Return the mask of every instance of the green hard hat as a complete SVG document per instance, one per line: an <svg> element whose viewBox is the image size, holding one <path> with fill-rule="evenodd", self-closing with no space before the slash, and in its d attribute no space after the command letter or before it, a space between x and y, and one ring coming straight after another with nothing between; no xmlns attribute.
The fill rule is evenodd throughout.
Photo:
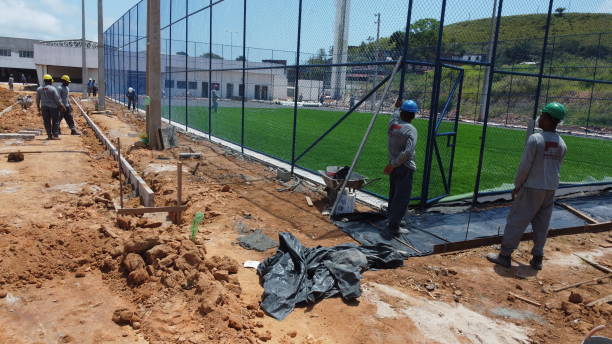
<svg viewBox="0 0 612 344"><path fill-rule="evenodd" d="M567 113L565 106L557 102L550 102L552 103L548 103L542 110L542 113L547 113L554 118L558 119L559 120L563 120L565 117Z"/></svg>

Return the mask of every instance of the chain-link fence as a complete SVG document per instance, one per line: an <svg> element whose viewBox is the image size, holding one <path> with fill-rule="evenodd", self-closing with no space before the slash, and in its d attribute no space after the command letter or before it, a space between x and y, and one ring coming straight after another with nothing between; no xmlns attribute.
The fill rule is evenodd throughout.
<svg viewBox="0 0 612 344"><path fill-rule="evenodd" d="M545 103L558 100L567 106L570 114L561 128L569 148L561 177L566 184L612 183L612 116L609 110L612 99L612 32L608 32L611 17L599 0L584 0L572 10L570 1L492 0L484 4L453 0L424 1L306 0L270 0L263 2L243 0L161 0L161 54L162 116L173 124L198 131L287 162L293 167L316 171L331 165L350 165L377 101L382 101L384 114L379 116L356 170L377 182L370 184L365 191L384 196L389 185L381 172L387 161L386 128L397 98L416 100L422 110L413 123L419 131L413 198L425 204L444 198L511 190L513 175L521 155L529 121L534 119ZM128 86L136 90L141 108L146 91L146 1L139 2L105 32L107 84L108 96L125 103ZM394 65L403 56L405 64L396 78L388 80ZM391 82L389 93L381 100L384 84Z"/></svg>

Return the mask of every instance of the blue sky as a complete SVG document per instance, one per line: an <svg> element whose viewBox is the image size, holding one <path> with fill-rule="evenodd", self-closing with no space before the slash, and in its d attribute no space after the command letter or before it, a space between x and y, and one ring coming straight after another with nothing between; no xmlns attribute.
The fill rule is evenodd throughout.
<svg viewBox="0 0 612 344"><path fill-rule="evenodd" d="M67 39L81 37L80 13L81 0L0 0L3 14L0 18L0 35L40 39ZM247 35L247 46L269 49L295 51L297 30L297 0L248 0ZM351 12L349 26L349 44L357 44L376 34L375 13L381 12L381 36L387 36L395 31L403 29L408 0L351 0ZM303 0L302 51L315 53L318 49L331 47L335 14L335 0ZM242 42L242 0L226 0L215 7L213 15L213 43L228 44ZM491 15L493 0L484 1L472 0L448 0L446 23L487 17ZM556 0L554 7L566 7L568 12L587 12L612 13L612 0ZM547 12L548 0L505 0L503 15ZM104 27L107 28L138 1L134 0L104 0ZM189 20L189 40L208 41L208 12L204 10ZM413 21L428 17L440 17L440 0L414 0ZM86 0L86 34L88 39L97 40L97 0ZM288 58L288 53L252 49L248 55L259 58ZM184 14L186 0L173 0L173 17ZM173 37L185 37L185 21L173 28ZM209 0L188 0L190 11L207 4ZM233 57L240 55L240 48L233 48ZM188 50L201 49L191 46ZM162 0L163 4L171 0Z"/></svg>

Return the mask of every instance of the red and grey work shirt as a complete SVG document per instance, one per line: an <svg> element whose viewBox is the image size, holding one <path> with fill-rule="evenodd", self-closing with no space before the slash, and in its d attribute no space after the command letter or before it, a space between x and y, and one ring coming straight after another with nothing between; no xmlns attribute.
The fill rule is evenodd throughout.
<svg viewBox="0 0 612 344"><path fill-rule="evenodd" d="M388 145L389 161L394 167L398 167L404 165L413 171L416 170L415 155L415 151L418 134L416 129L412 124L405 122L400 119L393 119L389 122L388 131Z"/></svg>
<svg viewBox="0 0 612 344"><path fill-rule="evenodd" d="M515 179L515 186L523 186L536 189L551 190L556 190L559 184L560 174L560 168L567 150L564 140L556 132L542 132L533 134L528 138Z"/></svg>

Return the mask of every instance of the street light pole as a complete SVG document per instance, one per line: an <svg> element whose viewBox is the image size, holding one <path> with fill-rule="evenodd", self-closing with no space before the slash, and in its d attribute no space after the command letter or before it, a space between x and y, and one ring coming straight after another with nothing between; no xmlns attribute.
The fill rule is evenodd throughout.
<svg viewBox="0 0 612 344"><path fill-rule="evenodd" d="M105 48L104 43L103 20L103 0L98 0L98 109L102 111L105 109L105 64L104 54Z"/></svg>
<svg viewBox="0 0 612 344"><path fill-rule="evenodd" d="M83 93L83 97L87 97L88 95L86 87L87 74L86 57L86 51L85 28L85 0L82 0L82 39L81 43L82 47L82 79Z"/></svg>

